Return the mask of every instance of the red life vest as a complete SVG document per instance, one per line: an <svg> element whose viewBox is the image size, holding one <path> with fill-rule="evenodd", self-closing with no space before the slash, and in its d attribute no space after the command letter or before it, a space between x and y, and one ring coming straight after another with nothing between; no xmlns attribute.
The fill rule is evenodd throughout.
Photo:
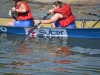
<svg viewBox="0 0 100 75"><path fill-rule="evenodd" d="M20 9L19 8L21 4L25 4L26 8L26 12L24 13L17 12L18 15L17 20L23 20L32 19L33 17L30 9L28 5L25 1L23 1L17 5L16 8L16 9Z"/></svg>
<svg viewBox="0 0 100 75"><path fill-rule="evenodd" d="M62 8L59 8L54 10L54 14L57 13L61 13L63 16L63 18L58 19L58 21L61 26L61 27L65 27L69 25L70 23L74 21L75 18L74 15L73 15L69 4L65 4Z"/></svg>

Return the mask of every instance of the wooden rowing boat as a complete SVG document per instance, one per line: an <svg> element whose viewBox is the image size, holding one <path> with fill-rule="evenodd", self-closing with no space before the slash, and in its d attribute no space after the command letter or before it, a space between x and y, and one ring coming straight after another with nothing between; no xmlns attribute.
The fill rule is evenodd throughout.
<svg viewBox="0 0 100 75"><path fill-rule="evenodd" d="M76 20L76 22L77 28L72 29L68 29L67 27L67 29L63 28L51 28L49 24L44 25L43 24L41 28L38 28L33 31L30 36L33 37L39 36L50 37L67 37L82 38L100 38L100 22L97 23L99 24L96 24L94 28L91 28L94 24L96 21L97 20ZM0 29L0 33L12 34L16 34L27 35L28 33L31 29L31 28L20 27L16 27L4 26L3 22L2 24L1 21L2 20L5 18L1 19L0 20L0 26L1 24Z"/></svg>

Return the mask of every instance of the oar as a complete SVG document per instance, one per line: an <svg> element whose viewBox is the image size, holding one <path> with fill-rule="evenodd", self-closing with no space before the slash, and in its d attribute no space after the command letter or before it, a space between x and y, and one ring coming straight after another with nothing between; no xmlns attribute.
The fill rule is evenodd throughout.
<svg viewBox="0 0 100 75"><path fill-rule="evenodd" d="M90 13L81 11L78 12L80 13L88 15L91 15L99 17L99 15L94 13ZM92 27L92 28L96 26L95 25L100 21L100 18Z"/></svg>
<svg viewBox="0 0 100 75"><path fill-rule="evenodd" d="M99 21L100 23L100 19L96 22L95 23L92 27L96 27L95 26Z"/></svg>
<svg viewBox="0 0 100 75"><path fill-rule="evenodd" d="M87 12L80 11L78 12L84 14L89 15L98 16L98 14Z"/></svg>
<svg viewBox="0 0 100 75"><path fill-rule="evenodd" d="M14 20L15 19L17 22L17 16L16 12L11 12L11 14Z"/></svg>
<svg viewBox="0 0 100 75"><path fill-rule="evenodd" d="M36 24L34 27L31 28L29 33L18 43L14 45L7 48L6 47L6 51L8 49L10 49L20 44L21 43L33 32L41 23ZM48 14L47 14L42 18L44 19L50 15Z"/></svg>
<svg viewBox="0 0 100 75"><path fill-rule="evenodd" d="M11 17L17 21L17 16L16 12L14 12L10 10L9 11L9 16L13 16Z"/></svg>
<svg viewBox="0 0 100 75"><path fill-rule="evenodd" d="M17 15L15 11L9 10L9 15L13 17L13 20L14 18L17 22ZM15 0L15 7L16 9L17 1L17 0Z"/></svg>

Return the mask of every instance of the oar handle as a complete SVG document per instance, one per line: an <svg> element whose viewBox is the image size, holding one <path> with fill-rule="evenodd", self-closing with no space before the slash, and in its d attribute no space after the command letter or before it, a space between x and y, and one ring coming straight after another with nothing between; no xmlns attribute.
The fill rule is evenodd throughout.
<svg viewBox="0 0 100 75"><path fill-rule="evenodd" d="M16 12L12 12L11 14L14 19L17 20L17 16Z"/></svg>
<svg viewBox="0 0 100 75"><path fill-rule="evenodd" d="M87 12L79 11L79 13L85 14L89 15L98 16L98 14Z"/></svg>

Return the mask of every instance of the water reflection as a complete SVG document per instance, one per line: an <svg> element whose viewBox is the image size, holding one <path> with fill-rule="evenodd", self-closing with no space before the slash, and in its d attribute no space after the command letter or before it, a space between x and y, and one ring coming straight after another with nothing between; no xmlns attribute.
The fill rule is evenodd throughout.
<svg viewBox="0 0 100 75"><path fill-rule="evenodd" d="M100 49L100 45L99 47L100 41L97 40L100 40L100 39L92 39L80 38L68 38L67 43L68 41L67 45L70 46L74 46L86 48L96 49Z"/></svg>
<svg viewBox="0 0 100 75"><path fill-rule="evenodd" d="M12 46L20 41L25 35L15 35L3 33L0 33L0 42L1 46L0 44L0 50L8 48L10 46Z"/></svg>
<svg viewBox="0 0 100 75"><path fill-rule="evenodd" d="M72 75L99 75L100 73L100 48L99 43L100 45L100 39L91 39L73 38L68 38L52 37L54 38L48 37L39 37L33 38L29 37L28 40L25 41L21 44L15 47L8 50L3 50L10 46L12 46L20 41L24 36L18 35L20 36L14 35L10 35L3 33L5 34L0 34L0 75L49 75L67 75L65 74ZM76 19L98 19L98 17L91 16L82 14L79 14L79 11L83 11L83 10L87 12L100 13L100 4L93 4L95 5L88 4L84 5L80 4L72 4L71 6L72 10L75 15ZM30 0L29 4L30 6L35 19L41 19L48 10L49 9L51 8L51 4L35 3L32 2L32 0ZM8 11L14 4L10 1L12 0L2 0L0 4L0 16L3 17L7 17L8 15Z"/></svg>
<svg viewBox="0 0 100 75"><path fill-rule="evenodd" d="M54 54L54 56L55 56L62 57L60 56L66 57L70 56L71 52L69 51L69 47L67 46L63 46L61 47L53 48L53 50L52 50ZM56 59L58 60L54 60L53 63L58 64L71 64L71 61L66 59ZM56 71L61 72L66 72L64 73L68 72L68 68L60 67L58 68L52 68L54 72L55 71L58 72Z"/></svg>
<svg viewBox="0 0 100 75"><path fill-rule="evenodd" d="M14 48L7 51L3 51L5 52L3 54L0 49L0 73L1 75L5 74L10 75L45 75L49 74L56 75L62 74L64 75L69 74L73 75L78 74L76 75L84 74L88 74L92 75L96 74L99 75L100 71L99 72L100 66L99 67L100 58L99 60L100 54L99 45L98 45L100 42L96 39L94 39L70 38L52 37L36 37L34 38L30 37L21 44ZM19 38L17 36L16 39L9 38L12 36L6 35L9 36L5 38L7 42L9 40L14 42L15 41ZM98 44L95 43L98 41ZM21 36L20 37L21 39ZM6 47L6 44L5 45ZM95 44L97 45L94 45Z"/></svg>

